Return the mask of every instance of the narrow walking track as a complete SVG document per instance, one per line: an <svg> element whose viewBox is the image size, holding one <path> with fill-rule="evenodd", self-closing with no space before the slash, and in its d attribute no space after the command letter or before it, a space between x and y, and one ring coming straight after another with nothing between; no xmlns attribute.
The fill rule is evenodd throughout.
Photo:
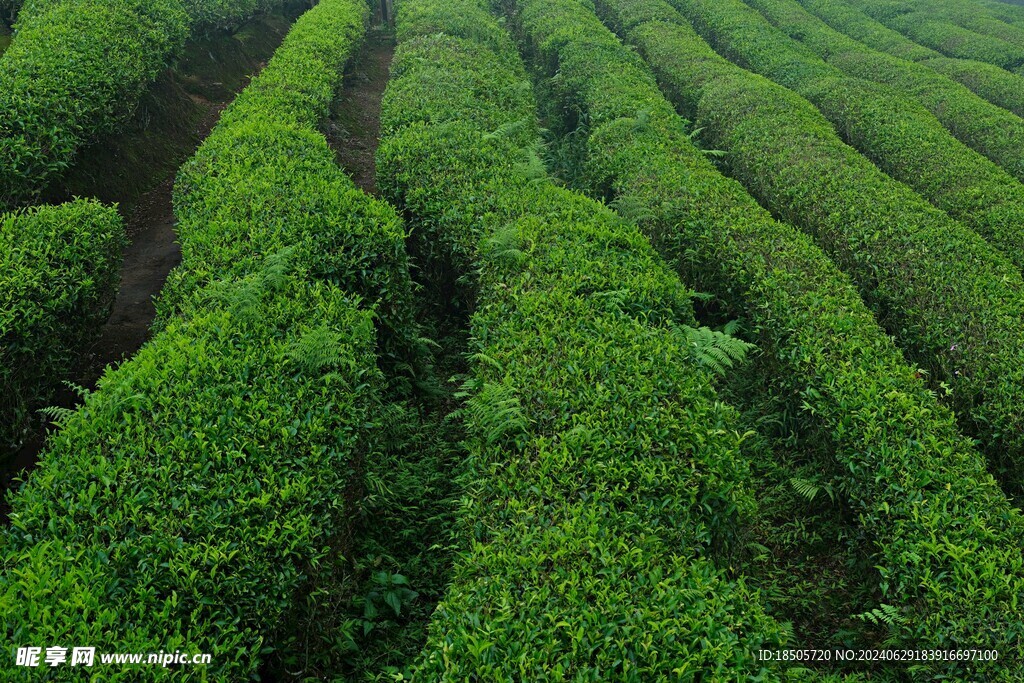
<svg viewBox="0 0 1024 683"><path fill-rule="evenodd" d="M191 42L175 70L168 70L152 88L133 120L125 124L120 134L99 141L80 155L81 162L60 183L45 193L47 202L62 202L78 194L120 204L130 242L124 253L120 287L109 318L92 347L84 350L71 376L73 384L92 390L107 366L128 360L149 338L149 329L156 313L154 301L171 271L182 260L175 230L172 197L175 171L211 132L225 107L265 64L284 37L299 12L293 9L288 15L273 15L249 23L234 34ZM5 523L8 511L5 493L12 481L34 466L45 443L47 425L40 425L10 461L0 464L0 523ZM51 404L71 410L82 401L78 393L67 387L60 389Z"/></svg>
<svg viewBox="0 0 1024 683"><path fill-rule="evenodd" d="M155 316L154 296L161 288L171 270L181 262L180 248L176 241L171 197L174 179L168 179L157 188L144 196L129 219L128 230L131 241L125 252L121 276L121 283L111 314L89 356L90 365L88 376L99 375L108 363L117 363L128 358L145 343L149 336L149 327Z"/></svg>
<svg viewBox="0 0 1024 683"><path fill-rule="evenodd" d="M334 102L331 119L327 123L325 131L328 141L336 153L338 162L353 179L360 188L371 194L377 194L375 155L379 141L381 100L389 77L389 70L395 47L393 35L381 26L368 31L365 43L346 73L343 89Z"/></svg>
<svg viewBox="0 0 1024 683"><path fill-rule="evenodd" d="M455 395L466 373L467 323L460 311L452 311L450 297L439 296L440 288L432 279L435 269L424 269L413 239L408 241L410 272L417 285L417 316L425 336L436 342L433 371L438 394L413 401L420 418L413 442L401 455L366 463L365 481L387 481L387 496L368 490L351 505L356 521L352 531L349 561L344 569L348 591L335 594L332 612L343 619L360 619L364 616L363 597L378 588L380 574L403 577L417 596L402 605L401 615L377 615L370 631L356 636L357 647L339 663L339 670L324 673L350 680L388 680L399 670L407 677L426 640L429 621L451 578L452 553L450 546L455 511L462 494L458 477L466 457L460 423L447 417L463 404ZM377 195L376 153L380 140L381 102L388 82L395 43L393 29L379 26L370 29L346 70L343 85L334 100L329 118L321 127L340 165L363 191ZM269 666L263 673L266 680L290 680Z"/></svg>

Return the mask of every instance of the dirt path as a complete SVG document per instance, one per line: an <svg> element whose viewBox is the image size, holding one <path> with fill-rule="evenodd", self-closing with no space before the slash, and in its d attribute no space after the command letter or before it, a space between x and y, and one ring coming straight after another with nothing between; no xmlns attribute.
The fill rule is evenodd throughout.
<svg viewBox="0 0 1024 683"><path fill-rule="evenodd" d="M11 31L10 27L6 21L6 17L0 17L0 54L1 56L10 44L11 40Z"/></svg>
<svg viewBox="0 0 1024 683"><path fill-rule="evenodd" d="M109 319L102 329L100 337L90 353L90 368L97 378L107 364L120 362L130 357L145 343L149 336L149 327L155 316L154 295L160 291L169 273L181 260L180 248L176 241L171 200L172 181L168 180L143 199L132 218L129 227L136 227L137 231L130 236L132 240L125 253L121 276L121 284Z"/></svg>
<svg viewBox="0 0 1024 683"><path fill-rule="evenodd" d="M149 338L149 328L156 315L154 298L161 290L171 270L181 263L181 251L176 237L172 198L174 179L173 175L136 200L131 214L126 221L126 229L130 242L124 254L120 287L109 318L101 331L99 339L85 355L77 383L90 387L94 386L108 364L118 364L130 358ZM211 102L192 97L205 111L193 135L198 144L210 134L226 104L222 102Z"/></svg>
<svg viewBox="0 0 1024 683"><path fill-rule="evenodd" d="M379 142L381 100L389 77L389 70L395 47L394 37L387 29L376 28L369 31L363 46L345 75L344 86L333 104L331 117L326 126L325 134L336 153L338 162L349 174L360 188L372 194L376 194L376 178L375 155Z"/></svg>
<svg viewBox="0 0 1024 683"><path fill-rule="evenodd" d="M172 194L175 169L194 152L215 126L226 104L248 83L250 74L258 73L286 33L292 18L271 17L215 44L208 39L192 45L175 72L168 72L152 89L129 133L103 142L80 156L85 158L58 187L51 188L48 201L64 201L72 195L92 196L121 204L130 241L124 256L121 284L112 312L97 341L85 351L72 376L73 383L92 390L108 365L116 365L132 357L149 338L149 328L155 316L154 300L172 269L182 260L174 229ZM349 71L326 126L326 134L342 165L362 189L375 193L375 153L378 145L380 105L394 49L394 37L386 31L374 28ZM0 470L0 493L7 489L13 478L33 467L45 443L45 429L41 426ZM75 392L63 387L50 403L72 409L81 401ZM6 520L6 497L0 498L0 521ZM153 178L160 184L147 191L139 191L144 182L152 186Z"/></svg>
<svg viewBox="0 0 1024 683"><path fill-rule="evenodd" d="M92 196L121 205L130 242L125 252L121 275L121 284L109 318L92 347L84 350L70 381L91 391L108 365L116 365L130 358L149 339L149 328L155 316L154 296L159 293L171 270L182 260L174 227L172 194L175 170L211 132L227 104L265 64L286 33L294 16L271 16L246 26L233 36L202 40L190 45L175 71L169 71L151 88L135 120L125 125L125 133L102 141L79 156L83 159L59 185L48 191L48 201L64 201L73 195ZM0 524L7 519L6 491L12 481L34 466L45 443L46 425L40 425L11 459L0 465ZM71 409L81 402L76 392L62 387L50 404Z"/></svg>

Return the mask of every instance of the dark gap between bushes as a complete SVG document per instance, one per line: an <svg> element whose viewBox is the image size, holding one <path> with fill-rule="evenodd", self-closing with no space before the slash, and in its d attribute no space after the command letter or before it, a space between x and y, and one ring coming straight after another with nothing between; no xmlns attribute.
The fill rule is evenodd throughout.
<svg viewBox="0 0 1024 683"><path fill-rule="evenodd" d="M433 388L399 404L405 419L397 421L392 448L377 459L363 458L357 483L344 493L354 514L333 544L341 556L329 581L328 594L314 606L298 603L281 625L283 647L267 659L260 673L262 680L281 681L341 678L345 680L390 681L396 672L408 674L424 644L430 618L447 585L455 549L452 530L462 489L459 478L465 459L457 393L468 368L466 360L468 313L452 304L451 268L436 262L414 233L407 242L411 271L417 291L418 319L424 336L434 341ZM380 107L395 46L394 35L387 26L374 26L347 68L343 85L322 128L342 168L368 193L376 194L375 155L379 141Z"/></svg>

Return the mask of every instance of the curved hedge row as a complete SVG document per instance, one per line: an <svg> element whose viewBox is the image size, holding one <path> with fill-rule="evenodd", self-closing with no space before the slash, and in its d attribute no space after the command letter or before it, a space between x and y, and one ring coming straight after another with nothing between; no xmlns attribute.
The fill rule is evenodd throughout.
<svg viewBox="0 0 1024 683"><path fill-rule="evenodd" d="M940 57L922 61L921 64L963 85L987 101L1009 110L1018 116L1024 117L1024 77L983 62Z"/></svg>
<svg viewBox="0 0 1024 683"><path fill-rule="evenodd" d="M1018 323L1024 315L1024 282L1018 269L978 236L930 205L839 140L833 128L814 107L795 94L718 56L691 30L675 30L670 44L689 58L673 57L670 51L649 54L649 62L669 96L689 114L695 112L715 145L728 152L733 174L776 215L808 231L854 281L884 327L893 335L908 357L927 371L934 387L951 386L951 402L966 432L981 438L984 449L1016 488L1024 465L1024 423L1017 409L1024 370L1019 361L1019 349L1024 347L1024 332Z"/></svg>
<svg viewBox="0 0 1024 683"><path fill-rule="evenodd" d="M212 663L186 674L191 680L248 681L259 671L261 661L292 633L289 615L328 578L333 541L347 512L343 493L360 458L373 458L386 410L379 398L383 381L375 365L372 317L333 287L282 274L280 264L239 283L207 290L187 320L175 320L128 361L101 379L97 389L51 440L38 467L11 500L10 526L0 533L0 631L8 644L0 669L10 681L26 670L15 666L14 647L92 646L102 653L186 652L212 654ZM104 681L165 681L168 669L157 666L100 666ZM65 665L48 671L52 680L82 680L79 668Z"/></svg>
<svg viewBox="0 0 1024 683"><path fill-rule="evenodd" d="M1015 3L1013 4L996 0L978 0L978 9L984 8L986 12L994 18L1009 24L1016 26L1024 25L1024 8Z"/></svg>
<svg viewBox="0 0 1024 683"><path fill-rule="evenodd" d="M108 316L119 285L121 260L126 239L118 211L94 201L79 200L59 206L44 206L0 216L0 417L0 459L19 447L32 410L51 398L55 386L69 372L76 357L90 342Z"/></svg>
<svg viewBox="0 0 1024 683"><path fill-rule="evenodd" d="M323 184L294 182L290 185L259 185L269 196L248 195L254 207L236 205L234 222L210 220L211 232L230 225L237 241L251 238L238 231L247 225L254 241L237 268L220 267L179 301L181 311L130 361L109 372L48 447L37 470L12 498L11 528L0 533L0 627L11 647L47 644L93 645L101 652L200 652L212 654L212 663L184 676L222 682L256 678L268 657L305 650L310 610L335 606L324 595L333 584L335 562L345 535L348 496L364 459L378 457L406 413L383 400L385 382L375 356L375 313L341 290L323 266L339 259L329 235L347 229L345 220L321 225L320 243L261 237L259 221L271 220L285 190L291 203L316 208ZM348 54L367 9L355 0L324 0L299 20L282 47L281 65L303 54L311 71L295 70L291 84L295 92L317 92L326 80L341 80L323 53ZM375 250L381 242L367 226L375 215L353 198L348 224L364 227L343 239L347 250ZM105 680L143 681L167 678L161 666L125 667L104 671ZM239 129L218 137L238 143L237 149L219 148L227 165L233 151L273 141L268 136L246 139ZM381 291L372 283L356 279L345 283L375 306ZM183 270L197 268L206 255L214 262L222 256L213 246L208 254L189 252ZM66 666L50 671L56 679L78 680L76 669ZM250 177L240 158L234 181L247 184ZM285 140L266 154L299 152ZM0 666L14 676L15 660L12 653ZM388 255L372 254L345 258L373 262ZM209 206L219 206L225 197L209 196ZM295 127L294 134L306 142L305 131Z"/></svg>
<svg viewBox="0 0 1024 683"><path fill-rule="evenodd" d="M272 11L282 4L282 0L180 0L180 5L187 15L191 26L196 30L227 29L235 26L254 16ZM25 15L34 14L69 0L0 0L0 8L21 19L20 12L25 5L30 9Z"/></svg>
<svg viewBox="0 0 1024 683"><path fill-rule="evenodd" d="M805 10L794 0L779 0L766 3L752 0L746 4L756 6L767 19L786 34L800 41L832 65L849 75L889 85L899 92L917 99L960 141L987 157L1019 180L1024 178L1024 120L1004 109L984 100L962 85L920 64L907 61L873 50L833 29Z"/></svg>
<svg viewBox="0 0 1024 683"><path fill-rule="evenodd" d="M773 26L755 10L738 0L679 0L705 39L731 61L759 73L807 98L834 126L840 136L890 175L911 187L932 203L977 232L1009 257L1019 267L1024 268L1024 186L997 166L958 141L920 104L887 87L849 77ZM788 8L778 0L746 0L753 7L772 17Z"/></svg>
<svg viewBox="0 0 1024 683"><path fill-rule="evenodd" d="M958 25L932 11L915 11L913 4L883 0L844 0L892 29L896 30L918 43L951 57L978 60L1011 70L1024 65L1024 48L996 37L981 34Z"/></svg>
<svg viewBox="0 0 1024 683"><path fill-rule="evenodd" d="M573 0L521 0L519 18L540 64L557 65L556 89L564 97L563 106L585 112L588 128L588 165L592 190L611 186L621 201L634 209L661 250L681 267L699 269L703 285L746 313L759 331L760 345L772 358L781 391L807 406L805 417L821 427L814 433L828 436L848 475L852 502L876 542L885 601L899 605L908 621L894 626L893 634L905 647L966 646L995 634L1013 653L1023 621L1013 606L1024 589L1018 540L1024 520L1011 508L971 444L958 433L952 414L940 407L874 320L845 276L802 233L775 221L734 181L725 178L680 133L676 115L642 65L605 30L586 6ZM598 10L654 61L672 53L680 60L714 59L712 51L678 41L690 28L661 21L681 17L659 0L601 0ZM979 605L976 594L1001 595L1002 606ZM936 552L937 537L966 554ZM1009 668L999 666L971 671L1009 677ZM988 623L991 629L978 641L977 624ZM643 126L636 119L638 109L645 113ZM908 566L908 555L921 558ZM992 553L984 561L975 553ZM708 72L699 62L694 71Z"/></svg>
<svg viewBox="0 0 1024 683"><path fill-rule="evenodd" d="M772 677L755 658L757 649L786 641L788 631L763 614L756 594L702 557L709 545L732 533L733 518L751 505L735 412L717 401L706 372L697 367L680 324L693 324L688 292L659 260L642 234L601 205L553 185L521 160L523 146L536 145L535 110L527 77L507 36L475 0L408 0L399 6L399 45L382 111L383 143L378 155L381 185L425 230L428 239L444 245L464 273L477 264L477 306L472 318L474 395L464 413L474 471L462 520L472 540L458 562L451 587L435 613L416 679L434 681L551 679L645 681L692 675Z"/></svg>
<svg viewBox="0 0 1024 683"><path fill-rule="evenodd" d="M47 5L35 13L23 7L15 39L0 59L0 207L33 199L53 177L66 169L80 146L99 133L111 130L163 67L167 56L183 43L188 33L187 18L177 0L67 0Z"/></svg>
<svg viewBox="0 0 1024 683"><path fill-rule="evenodd" d="M870 47L910 61L920 61L944 56L939 52L914 42L901 33L882 24L842 0L797 0L801 5L833 28Z"/></svg>
<svg viewBox="0 0 1024 683"><path fill-rule="evenodd" d="M913 5L917 10L941 17L959 26L979 34L1001 40L1014 45L1019 48L1024 46L1024 29L1007 23L998 19L980 8L977 3L969 0L944 0L937 2L930 0L913 0Z"/></svg>
<svg viewBox="0 0 1024 683"><path fill-rule="evenodd" d="M29 0L19 12L15 39L0 58L0 207L31 202L50 182L69 167L79 149L98 135L114 131L118 123L133 110L146 88L184 44L192 28L209 24L228 25L280 2L268 0Z"/></svg>
<svg viewBox="0 0 1024 683"><path fill-rule="evenodd" d="M171 274L157 307L162 320L182 306L190 294L212 280L247 274L260 264L265 255L287 246L299 249L299 259L314 277L332 281L346 290L360 292L374 301L379 315L381 355L388 375L413 376L424 369L417 324L413 321L413 295L406 254L404 224L391 207L360 191L335 161L335 155L318 129L342 80L344 65L362 36L368 12L364 2L327 2L300 18L266 67L224 112L218 124L193 157L180 170L173 194L178 236L182 249L182 265Z"/></svg>
<svg viewBox="0 0 1024 683"><path fill-rule="evenodd" d="M939 53L914 43L898 32L887 27L855 8L837 0L798 0L803 7L834 29L872 48L899 58L915 61L959 83L986 100L1019 116L1024 116L1024 77L988 63L978 61L944 57Z"/></svg>
<svg viewBox="0 0 1024 683"><path fill-rule="evenodd" d="M963 85L983 98L1020 116L1024 114L1024 95L1021 95L1022 77L991 64L974 60L946 58L937 52L914 43L900 33L884 25L855 8L835 0L798 0L805 8L834 29L872 48L899 58L915 61Z"/></svg>

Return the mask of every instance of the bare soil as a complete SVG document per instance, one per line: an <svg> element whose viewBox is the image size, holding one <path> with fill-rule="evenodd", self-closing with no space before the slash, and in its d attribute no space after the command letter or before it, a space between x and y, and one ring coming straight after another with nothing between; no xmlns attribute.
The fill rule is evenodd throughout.
<svg viewBox="0 0 1024 683"><path fill-rule="evenodd" d="M377 27L369 31L364 43L346 72L343 86L333 105L330 119L325 123L325 134L336 154L338 162L361 189L372 194L377 193L375 156L379 141L381 101L389 76L389 70L395 47L394 35L385 27Z"/></svg>
<svg viewBox="0 0 1024 683"><path fill-rule="evenodd" d="M96 342L83 352L69 381L91 390L108 366L116 366L133 355L149 339L149 328L155 316L155 299L171 270L181 262L180 247L176 241L172 196L175 171L211 132L225 107L265 65L301 9L298 5L282 15L272 15L251 22L233 34L205 36L190 43L176 66L166 71L147 93L132 119L114 134L81 151L74 169L44 194L45 201L56 203L78 196L91 196L120 206L130 243L124 255L120 287L110 315ZM0 494L35 464L46 439L47 424L40 424L11 460L0 464ZM63 387L50 403L72 409L81 401L77 392ZM0 495L0 520L7 520L6 495Z"/></svg>

